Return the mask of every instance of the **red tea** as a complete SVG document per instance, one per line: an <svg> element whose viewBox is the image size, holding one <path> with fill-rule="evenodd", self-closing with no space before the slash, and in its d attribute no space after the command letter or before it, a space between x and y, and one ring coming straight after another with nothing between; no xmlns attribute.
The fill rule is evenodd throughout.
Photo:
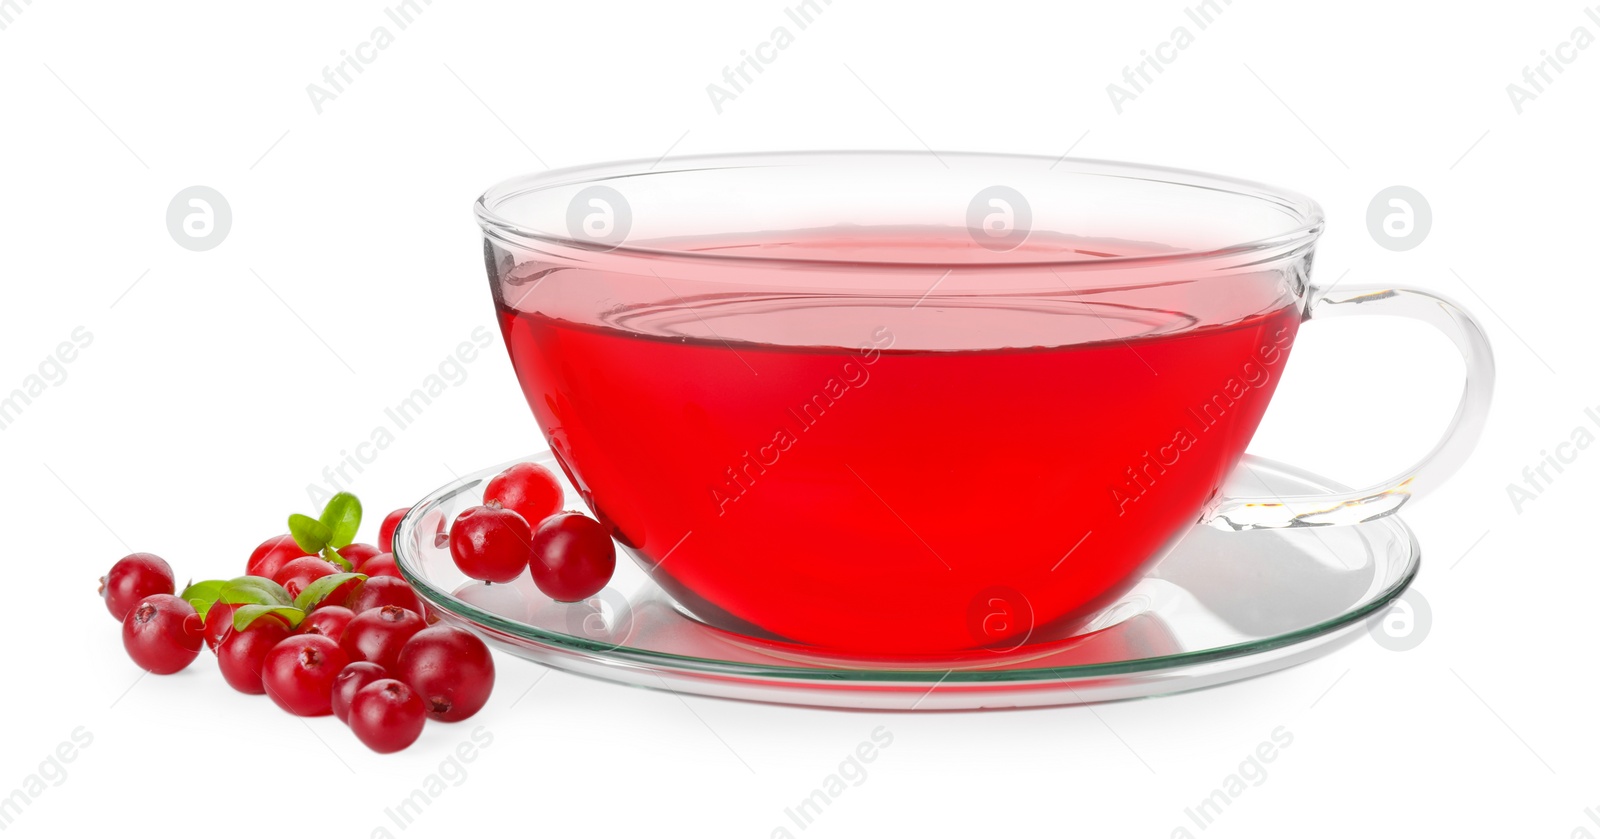
<svg viewBox="0 0 1600 839"><path fill-rule="evenodd" d="M1269 271L1199 290L1184 266L1155 259L1117 284L1078 285L1078 273L950 268L960 254L993 257L959 236L837 234L758 246L763 257L827 254L840 264L828 287L795 288L779 264L733 260L716 276L685 276L667 259L646 276L608 271L603 256L583 270L528 263L494 266L501 324L519 380L552 449L595 512L678 602L714 625L820 647L866 652L917 653L1012 645L1080 623L1111 602L1192 525L1239 459L1269 402L1300 321L1291 279ZM1130 253L1125 243L1076 243L1071 249L1085 260ZM893 288L880 269L888 251L901 255ZM754 244L724 243L717 250L738 253Z"/></svg>

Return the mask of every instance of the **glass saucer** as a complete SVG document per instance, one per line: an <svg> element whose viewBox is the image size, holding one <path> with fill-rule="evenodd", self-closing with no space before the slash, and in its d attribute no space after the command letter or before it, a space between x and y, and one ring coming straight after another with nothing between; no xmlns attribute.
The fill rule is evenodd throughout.
<svg viewBox="0 0 1600 839"><path fill-rule="evenodd" d="M538 592L528 574L509 584L491 585L467 580L450 559L445 534L458 512L480 503L484 485L509 462L453 481L420 501L397 527L393 551L402 574L443 618L476 631L505 651L552 667L625 684L726 698L823 707L894 710L949 710L1063 705L1175 693L1249 678L1316 658L1359 636L1365 620L1400 595L1418 571L1420 555L1413 533L1396 515L1358 525L1230 532L1197 526L1126 595L1076 635L1030 639L1026 645L1004 652L985 650L934 658L887 660L820 653L800 646L724 632L701 623L677 606L632 562L620 557L611 585L585 603L558 603ZM1223 491L1231 495L1285 495L1346 489L1337 484L1286 465L1247 455ZM570 509L584 509L576 491L563 480ZM528 458L562 474L550 454Z"/></svg>

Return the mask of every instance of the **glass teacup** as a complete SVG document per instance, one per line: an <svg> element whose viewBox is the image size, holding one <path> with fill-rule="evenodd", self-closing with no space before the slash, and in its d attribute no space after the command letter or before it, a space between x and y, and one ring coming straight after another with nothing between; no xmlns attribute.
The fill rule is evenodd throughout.
<svg viewBox="0 0 1600 839"><path fill-rule="evenodd" d="M844 152L722 156L600 165L516 178L490 189L477 204L492 292L516 374L551 449L596 516L683 609L717 628L834 651L910 656L1016 645L1069 634L1114 601L1197 522L1232 530L1348 524L1387 515L1452 474L1473 446L1485 419L1494 374L1489 345L1478 323L1449 300L1405 287L1314 288L1308 278L1323 214L1312 200L1282 190L1205 174L1126 164L1002 155ZM1277 498L1223 498L1218 490L1245 450L1285 368L1302 321L1352 313L1413 316L1443 329L1461 349L1469 376L1454 423L1434 451L1392 479L1351 493Z"/></svg>

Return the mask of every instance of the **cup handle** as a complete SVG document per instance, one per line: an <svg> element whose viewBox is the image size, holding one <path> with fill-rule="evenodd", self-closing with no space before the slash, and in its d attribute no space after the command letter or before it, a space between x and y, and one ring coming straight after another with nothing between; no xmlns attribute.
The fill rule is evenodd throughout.
<svg viewBox="0 0 1600 839"><path fill-rule="evenodd" d="M1419 289L1397 286L1365 286L1334 291L1312 287L1306 320L1357 315L1399 316L1419 319L1437 328L1453 341L1465 361L1465 384L1457 410L1442 439L1420 461L1390 479L1356 491L1283 496L1223 497L1203 521L1222 530L1239 530L1357 524L1396 513L1404 504L1438 487L1464 463L1484 429L1493 390L1495 373L1491 346L1479 322L1449 299Z"/></svg>

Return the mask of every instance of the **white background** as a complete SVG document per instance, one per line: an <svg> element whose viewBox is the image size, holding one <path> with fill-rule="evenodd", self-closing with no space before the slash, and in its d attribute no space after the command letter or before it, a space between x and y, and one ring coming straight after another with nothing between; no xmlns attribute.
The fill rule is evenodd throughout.
<svg viewBox="0 0 1600 839"><path fill-rule="evenodd" d="M388 20L374 3L82 3L12 0L0 20L0 393L19 386L80 325L94 340L0 435L7 603L0 611L0 795L9 794L81 726L93 741L5 831L26 836L92 829L365 836L382 824L404 835L768 835L778 825L809 835L1170 835L1177 826L1214 836L1469 835L1569 836L1600 801L1594 720L1593 521L1600 453L1585 452L1519 513L1505 488L1573 432L1600 401L1595 335L1596 115L1600 46L1586 48L1518 115L1505 88L1581 26L1600 36L1581 4L1232 3L1202 32L1176 3L905 4L836 0L720 115L705 88L786 20L782 3L432 3L319 115L305 89ZM1320 199L1330 220L1316 266L1321 282L1418 284L1456 298L1485 322L1501 371L1493 416L1480 450L1450 485L1406 513L1426 556L1418 587L1434 610L1421 645L1392 653L1366 637L1327 658L1250 682L1158 700L1025 712L910 715L825 712L680 697L573 677L501 655L498 691L471 723L429 726L419 744L396 757L370 754L332 717L304 722L225 687L208 653L180 676L140 678L94 590L96 578L129 549L161 553L184 579L238 574L250 549L309 503L306 491L492 314L470 202L490 183L519 172L612 159L786 148L923 148L1102 157L1208 170L1283 185ZM1308 326L1253 450L1353 483L1381 477L1420 455L1444 427L1459 391L1460 363L1443 339L1412 322L1365 319ZM520 456L542 445L502 351L493 346L353 483L374 515L414 500L452 475ZM233 229L220 247L201 254L178 248L164 226L168 200L194 183L217 188L233 207ZM1378 247L1364 223L1368 200L1393 183L1417 188L1433 206L1431 236L1404 254ZM466 774L402 832L382 812L415 790L479 724L493 737ZM784 816L880 725L894 743L804 832ZM1206 831L1184 817L1280 725L1294 740ZM1105 88L1183 24L1196 39L1119 115Z"/></svg>

